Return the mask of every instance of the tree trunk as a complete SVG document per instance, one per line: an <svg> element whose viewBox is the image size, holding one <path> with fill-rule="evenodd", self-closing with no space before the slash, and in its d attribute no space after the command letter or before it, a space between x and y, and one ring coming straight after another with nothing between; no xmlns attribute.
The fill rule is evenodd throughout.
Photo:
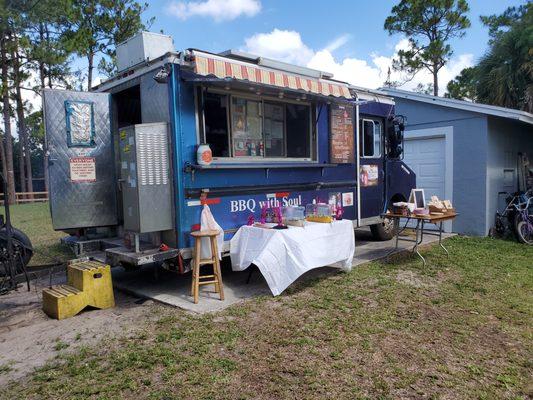
<svg viewBox="0 0 533 400"><path fill-rule="evenodd" d="M11 50L11 54L13 74L13 84L15 88L15 95L17 119L17 124L19 140L19 172L20 192L27 192L25 160L25 148L26 127L24 113L24 109L22 99L20 86L21 82L20 75L20 69L19 56L15 49L18 45L16 34L11 37L14 42Z"/></svg>
<svg viewBox="0 0 533 400"><path fill-rule="evenodd" d="M433 92L434 96L438 96L439 91L438 80L438 72L435 68L433 71Z"/></svg>
<svg viewBox="0 0 533 400"><path fill-rule="evenodd" d="M31 193L33 193L33 177L31 159L31 155L28 136L28 131L26 130L25 140L24 144L25 150L25 157L26 157L25 161L26 167L27 187L27 191ZM33 199L33 194L30 194L28 198Z"/></svg>
<svg viewBox="0 0 533 400"><path fill-rule="evenodd" d="M16 91L16 108L19 132L19 136L20 156L23 160L19 160L21 187L21 191L33 193L33 190L31 156L29 149L28 132L24 112L24 107L21 90L21 86L20 55L17 50L12 52L13 64L13 69L14 83ZM18 40L16 36L14 37L15 43L14 48L18 49ZM28 198L33 200L33 195L29 194Z"/></svg>
<svg viewBox="0 0 533 400"><path fill-rule="evenodd" d="M49 25L47 24L44 25L45 38L47 46L48 49L50 45L50 40ZM48 87L51 88L52 88L52 78L51 67L49 63L48 68ZM43 81L43 89L44 87L44 79Z"/></svg>
<svg viewBox="0 0 533 400"><path fill-rule="evenodd" d="M45 86L45 63L40 59L38 60L39 68L39 75L41 87L41 91ZM44 27L43 23L39 23L39 35L41 46L44 41Z"/></svg>
<svg viewBox="0 0 533 400"><path fill-rule="evenodd" d="M5 42L6 38L5 32L1 32L2 36L0 40L0 52L1 66L2 92L3 110L5 147L6 173L6 177L8 190L7 197L9 205L15 203L15 180L13 162L13 145L11 131L9 92L8 88L9 80L7 51Z"/></svg>
<svg viewBox="0 0 533 400"><path fill-rule="evenodd" d="M6 159L5 154L4 139L3 135L0 135L0 154L2 166L2 174L4 177L7 176L7 170ZM7 194L5 193L1 193L3 194L2 203L0 204L4 205L7 198ZM1 180L0 178L0 182L1 184Z"/></svg>
<svg viewBox="0 0 533 400"><path fill-rule="evenodd" d="M43 165L44 179L45 191L48 191L49 184L48 175L48 153L47 149L46 140L44 140L43 147ZM41 90L45 88L45 77L46 79L45 63L41 60L39 60L39 77L41 86ZM44 31L45 29L43 23L40 23L39 28L39 34L41 44L45 41L45 35Z"/></svg>
<svg viewBox="0 0 533 400"><path fill-rule="evenodd" d="M21 134L22 129L20 123L17 122L18 129L19 135L19 158L18 162L19 166L19 182L20 192L27 192L26 181L25 157L24 150L24 139L22 133Z"/></svg>
<svg viewBox="0 0 533 400"><path fill-rule="evenodd" d="M88 91L91 91L92 87L92 79L94 64L93 66L94 60L94 53L91 51L89 51L88 56Z"/></svg>

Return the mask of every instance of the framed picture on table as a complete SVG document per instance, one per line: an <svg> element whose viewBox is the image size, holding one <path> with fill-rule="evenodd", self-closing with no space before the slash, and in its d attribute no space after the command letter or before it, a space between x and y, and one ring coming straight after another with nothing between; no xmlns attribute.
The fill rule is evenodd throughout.
<svg viewBox="0 0 533 400"><path fill-rule="evenodd" d="M410 195L409 199L409 203L414 203L416 206L416 208L425 208L425 204L426 204L425 200L425 196L424 189L412 189Z"/></svg>

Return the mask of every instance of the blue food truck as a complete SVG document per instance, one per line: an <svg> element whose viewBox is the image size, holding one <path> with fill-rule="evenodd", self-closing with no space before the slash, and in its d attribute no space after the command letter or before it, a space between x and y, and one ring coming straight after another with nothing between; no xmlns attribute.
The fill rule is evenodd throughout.
<svg viewBox="0 0 533 400"><path fill-rule="evenodd" d="M214 54L194 49L174 52L170 37L144 32L117 47L118 74L88 92L45 90L43 94L47 149L51 214L54 228L70 233L66 240L78 255L99 255L112 264L135 265L176 259L180 268L191 256L191 231L199 229L201 210L206 203L224 232L226 252L232 235L254 215L256 220L264 206L306 205L315 201L329 203L332 199L342 206L343 218L353 220L354 227L369 226L377 240L392 238L395 225L381 216L392 202L406 200L415 184L415 173L402 162L403 118L395 115L393 100L379 92L355 87L333 79L331 74L236 51ZM212 160L198 160L197 151L200 144L209 144Z"/></svg>

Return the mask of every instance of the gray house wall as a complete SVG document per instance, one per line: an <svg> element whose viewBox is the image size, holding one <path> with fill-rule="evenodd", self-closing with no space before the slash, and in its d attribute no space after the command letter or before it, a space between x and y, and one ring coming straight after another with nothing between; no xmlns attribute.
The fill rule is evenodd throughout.
<svg viewBox="0 0 533 400"><path fill-rule="evenodd" d="M396 107L396 114L401 114L407 117L406 130L417 130L426 128L445 127L453 127L453 203L460 215L454 222L452 228L453 232L475 235L486 235L487 217L486 212L487 202L488 128L488 119L486 115L462 110L395 97Z"/></svg>
<svg viewBox="0 0 533 400"><path fill-rule="evenodd" d="M494 216L497 209L501 209L504 205L504 196L498 197L498 192L501 191L513 192L517 190L517 152L527 153L531 161L533 157L533 127L527 124L496 117L488 117L488 154L489 166L487 176L487 200L486 233L494 225Z"/></svg>

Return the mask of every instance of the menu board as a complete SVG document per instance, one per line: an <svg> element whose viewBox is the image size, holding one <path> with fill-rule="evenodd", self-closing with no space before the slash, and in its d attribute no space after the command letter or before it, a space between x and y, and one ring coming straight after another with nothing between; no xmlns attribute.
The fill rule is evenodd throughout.
<svg viewBox="0 0 533 400"><path fill-rule="evenodd" d="M330 163L340 163L338 164L354 163L355 150L354 141L353 107L349 105L336 104L332 104L330 108Z"/></svg>

